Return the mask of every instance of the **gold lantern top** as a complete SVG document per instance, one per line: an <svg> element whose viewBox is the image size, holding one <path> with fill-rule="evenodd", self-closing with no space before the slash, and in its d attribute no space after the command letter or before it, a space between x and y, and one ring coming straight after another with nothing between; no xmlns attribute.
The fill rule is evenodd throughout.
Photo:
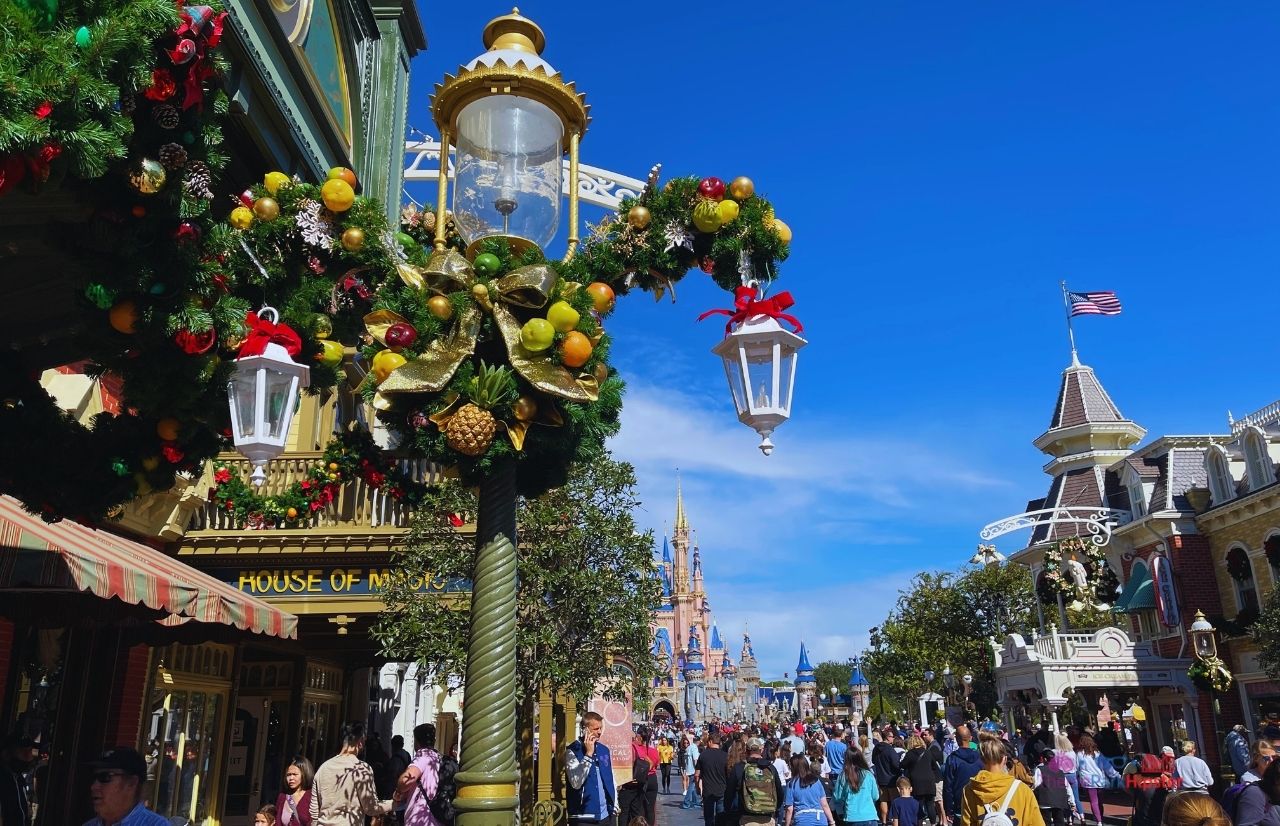
<svg viewBox="0 0 1280 826"><path fill-rule="evenodd" d="M561 74L540 56L546 42L544 33L536 23L520 14L517 7L509 14L494 18L483 29L483 44L488 51L464 65L435 86L432 103L433 117L438 129L454 135L459 112L469 103L488 95L510 94L539 101L547 106L560 117L566 134L583 136L590 120L585 95L577 91L574 83L565 81Z"/></svg>
<svg viewBox="0 0 1280 826"><path fill-rule="evenodd" d="M539 55L546 44L541 28L515 10L490 21L482 32L486 51L435 86L432 104L433 116L441 136L441 173L437 201L442 212L447 200L447 149L455 146L454 221L473 258L484 238L503 237L518 251L533 245L543 249L558 230L563 186L562 163L566 150L570 160L568 256L572 256L578 241L578 144L589 122L585 96ZM445 248L444 222L437 222L435 248Z"/></svg>

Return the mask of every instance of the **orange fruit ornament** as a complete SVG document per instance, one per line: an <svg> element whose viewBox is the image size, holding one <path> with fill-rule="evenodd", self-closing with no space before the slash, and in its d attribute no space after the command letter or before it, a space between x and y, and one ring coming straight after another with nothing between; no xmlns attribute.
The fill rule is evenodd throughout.
<svg viewBox="0 0 1280 826"><path fill-rule="evenodd" d="M334 212L346 212L354 202L355 194L352 186L342 179L335 178L326 181L321 188L321 196L326 207Z"/></svg>
<svg viewBox="0 0 1280 826"><path fill-rule="evenodd" d="M157 423L156 428L157 435L164 441L173 441L177 440L180 432L180 422L176 419L171 417L162 419Z"/></svg>
<svg viewBox="0 0 1280 826"><path fill-rule="evenodd" d="M327 172L327 180L343 180L354 189L357 185L357 177L352 169L344 167L333 167Z"/></svg>
<svg viewBox="0 0 1280 826"><path fill-rule="evenodd" d="M564 365L573 368L582 367L589 359L592 353L593 347L588 337L579 331L572 331L565 335L561 348L561 360Z"/></svg>
<svg viewBox="0 0 1280 826"><path fill-rule="evenodd" d="M136 304L131 299L125 299L117 302L109 309L108 319L111 326L118 332L125 334L132 334L136 332L136 327L140 316Z"/></svg>
<svg viewBox="0 0 1280 826"><path fill-rule="evenodd" d="M291 507L286 510L286 518L289 520L294 520L298 517L298 513L297 508Z"/></svg>

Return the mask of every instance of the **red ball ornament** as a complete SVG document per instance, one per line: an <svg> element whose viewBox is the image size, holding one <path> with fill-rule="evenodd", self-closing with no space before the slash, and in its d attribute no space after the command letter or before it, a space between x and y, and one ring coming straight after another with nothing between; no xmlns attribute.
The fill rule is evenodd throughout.
<svg viewBox="0 0 1280 826"><path fill-rule="evenodd" d="M396 322L389 326L384 335L384 340L389 348L396 350L411 346L417 340L417 332L413 326L405 322Z"/></svg>
<svg viewBox="0 0 1280 826"><path fill-rule="evenodd" d="M246 189L237 197L242 205L247 208L252 209L253 206L256 200L251 190Z"/></svg>
<svg viewBox="0 0 1280 826"><path fill-rule="evenodd" d="M718 201L722 200L726 191L726 185L722 180L716 177L707 177L702 180L699 185L699 193L702 197L713 200Z"/></svg>
<svg viewBox="0 0 1280 826"><path fill-rule="evenodd" d="M700 262L699 266L704 273L711 274L715 273L715 265L713 259L709 257L703 257Z"/></svg>
<svg viewBox="0 0 1280 826"><path fill-rule="evenodd" d="M198 225L189 221L184 221L173 231L173 237L180 246L185 246L199 243L202 237L202 230Z"/></svg>
<svg viewBox="0 0 1280 826"><path fill-rule="evenodd" d="M217 333L211 328L198 334L184 329L174 335L174 343L185 353L191 355L201 355L211 350L217 341Z"/></svg>

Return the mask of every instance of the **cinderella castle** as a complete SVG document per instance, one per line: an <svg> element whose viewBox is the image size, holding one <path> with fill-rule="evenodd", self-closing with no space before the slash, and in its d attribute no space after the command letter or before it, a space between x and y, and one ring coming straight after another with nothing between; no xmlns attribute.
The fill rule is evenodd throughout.
<svg viewBox="0 0 1280 826"><path fill-rule="evenodd" d="M740 655L735 665L715 620L705 591L700 550L691 533L678 483L674 528L671 537L664 537L661 558L655 563L655 576L661 579L662 601L653 618L653 653L658 663L659 676L654 681L653 712L656 717L700 721L711 719L756 721L759 716L758 702L760 674L749 635L744 631Z"/></svg>

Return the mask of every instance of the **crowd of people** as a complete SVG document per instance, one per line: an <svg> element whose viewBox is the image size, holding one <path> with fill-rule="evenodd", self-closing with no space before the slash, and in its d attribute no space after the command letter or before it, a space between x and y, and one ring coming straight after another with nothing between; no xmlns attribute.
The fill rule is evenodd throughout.
<svg viewBox="0 0 1280 826"><path fill-rule="evenodd" d="M1148 754L1116 727L1023 730L1010 735L994 723L932 726L886 725L869 731L799 723L788 726L636 726L630 770L616 790L608 780L613 769L610 751L599 742L602 724L598 715L586 714L581 738L570 745L567 759L569 822L604 826L656 826L659 794L681 795L681 809L700 809L705 826L1100 826L1107 821L1106 799L1113 800L1112 822L1135 826L1280 826L1280 726L1266 726L1253 739L1240 725L1224 741L1234 774L1221 779L1199 755L1197 744L1189 740ZM673 788L672 773L679 777L679 789Z"/></svg>

